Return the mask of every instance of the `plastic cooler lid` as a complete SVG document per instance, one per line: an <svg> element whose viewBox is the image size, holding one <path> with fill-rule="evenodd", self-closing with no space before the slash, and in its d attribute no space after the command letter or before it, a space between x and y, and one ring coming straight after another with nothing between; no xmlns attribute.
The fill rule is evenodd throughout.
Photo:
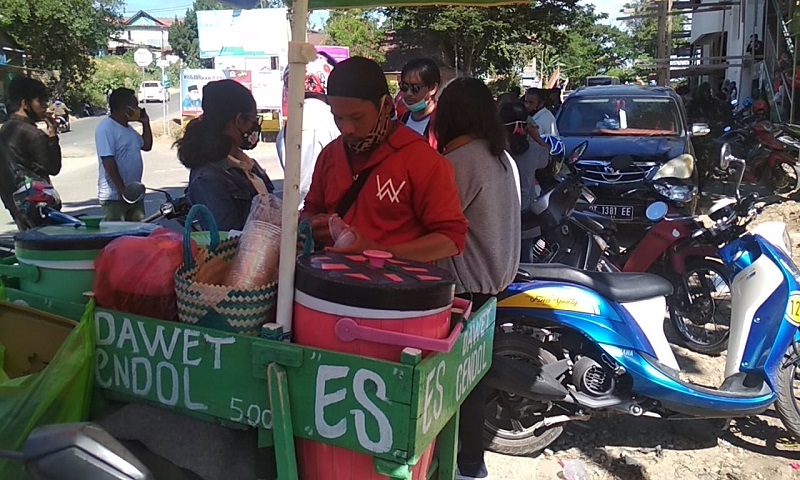
<svg viewBox="0 0 800 480"><path fill-rule="evenodd" d="M31 250L84 250L101 249L113 240L123 236L146 236L158 228L158 225L138 222L101 222L98 228L88 228L84 225L76 227L69 225L53 225L40 227L18 233L14 236L16 248Z"/></svg>
<svg viewBox="0 0 800 480"><path fill-rule="evenodd" d="M295 284L296 289L311 296L332 302L356 307L385 310L404 310L417 311L437 309L451 305L454 295L454 279L448 271L433 265L389 258L380 267L372 265L366 255L349 254L318 253L298 257Z"/></svg>

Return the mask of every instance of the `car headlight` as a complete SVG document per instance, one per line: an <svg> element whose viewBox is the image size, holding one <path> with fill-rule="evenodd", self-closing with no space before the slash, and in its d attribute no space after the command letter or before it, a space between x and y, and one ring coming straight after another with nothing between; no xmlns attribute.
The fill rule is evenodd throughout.
<svg viewBox="0 0 800 480"><path fill-rule="evenodd" d="M670 160L660 167L654 176L653 180L664 178L671 178L686 179L690 178L694 169L694 158L688 154L684 154Z"/></svg>
<svg viewBox="0 0 800 480"><path fill-rule="evenodd" d="M686 203L692 200L693 192L693 186L683 183L675 183L661 180L652 183L652 186L656 193L668 200L680 203Z"/></svg>

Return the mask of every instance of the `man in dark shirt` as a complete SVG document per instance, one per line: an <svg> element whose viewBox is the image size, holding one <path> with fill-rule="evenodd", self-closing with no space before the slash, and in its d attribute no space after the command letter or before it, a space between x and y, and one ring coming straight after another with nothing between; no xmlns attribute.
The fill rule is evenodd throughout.
<svg viewBox="0 0 800 480"><path fill-rule="evenodd" d="M19 75L10 82L8 93L10 118L0 130L0 197L21 231L35 226L19 209L13 199L13 194L31 180L50 182L49 176L58 174L61 170L62 160L55 119L47 111L49 96L46 86L40 81ZM35 123L43 120L47 125L47 134L39 129Z"/></svg>

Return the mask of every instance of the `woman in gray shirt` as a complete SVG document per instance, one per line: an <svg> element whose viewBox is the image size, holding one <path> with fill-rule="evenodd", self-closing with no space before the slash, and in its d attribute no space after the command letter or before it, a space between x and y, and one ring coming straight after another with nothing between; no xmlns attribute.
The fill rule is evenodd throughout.
<svg viewBox="0 0 800 480"><path fill-rule="evenodd" d="M439 149L453 164L463 212L469 223L466 246L462 255L439 261L438 265L452 272L457 281L456 292L472 300L475 310L504 290L514 279L518 266L518 255L520 232L520 201L514 163L505 152L506 136L491 93L484 83L474 78L462 77L454 80L444 89L438 103L437 120L434 127ZM465 480L487 478L482 440L483 416L487 394L486 390L480 382L462 405L460 428L461 451L458 456L458 474L456 478Z"/></svg>

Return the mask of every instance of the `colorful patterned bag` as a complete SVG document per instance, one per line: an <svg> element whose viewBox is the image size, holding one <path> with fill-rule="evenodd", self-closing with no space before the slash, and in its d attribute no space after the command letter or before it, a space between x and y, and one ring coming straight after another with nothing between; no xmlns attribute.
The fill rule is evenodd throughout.
<svg viewBox="0 0 800 480"><path fill-rule="evenodd" d="M186 220L186 229L184 237L184 262L175 274L179 321L184 323L246 335L259 335L263 324L269 321L275 306L277 294L277 281L265 286L248 289L239 289L222 284L238 251L239 238L235 237L220 242L218 228L209 210L204 205L194 205ZM192 258L190 245L191 237L191 226L198 215L202 215L209 228L211 240L208 249L202 249L196 259ZM300 229L307 240L311 238L308 224L304 222ZM313 246L313 240L305 242L303 251L308 253Z"/></svg>

